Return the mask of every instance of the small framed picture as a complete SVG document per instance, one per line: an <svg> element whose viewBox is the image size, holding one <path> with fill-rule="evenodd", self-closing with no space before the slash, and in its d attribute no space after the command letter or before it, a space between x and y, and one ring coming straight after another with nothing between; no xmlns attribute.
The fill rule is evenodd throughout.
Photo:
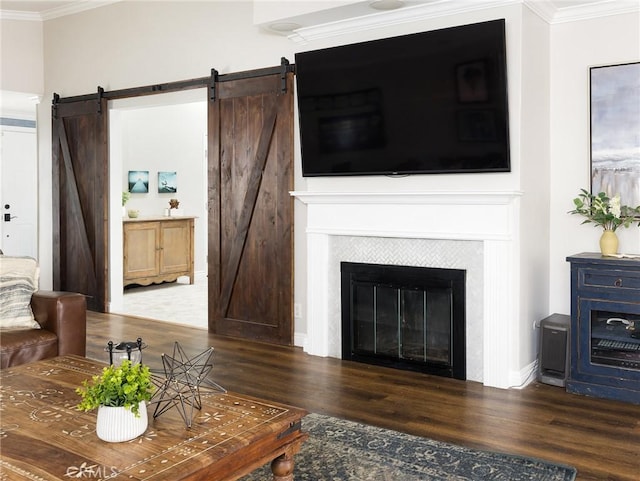
<svg viewBox="0 0 640 481"><path fill-rule="evenodd" d="M158 171L158 193L177 193L177 172L164 172Z"/></svg>
<svg viewBox="0 0 640 481"><path fill-rule="evenodd" d="M480 102L485 102L489 100L487 80L486 63L482 60L472 62L458 65L456 68L456 81L458 98L461 103Z"/></svg>
<svg viewBox="0 0 640 481"><path fill-rule="evenodd" d="M128 171L128 184L130 193L149 193L149 171L144 171L136 170L134 171Z"/></svg>

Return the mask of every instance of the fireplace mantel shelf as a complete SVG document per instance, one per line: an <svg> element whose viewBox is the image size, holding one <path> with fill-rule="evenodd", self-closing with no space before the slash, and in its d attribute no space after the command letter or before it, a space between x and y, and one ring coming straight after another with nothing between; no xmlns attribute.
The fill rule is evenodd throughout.
<svg viewBox="0 0 640 481"><path fill-rule="evenodd" d="M523 194L518 191L485 191L465 192L443 191L421 192L324 192L302 191L293 191L289 194L306 204L425 204L492 205L503 205L511 202Z"/></svg>
<svg viewBox="0 0 640 481"><path fill-rule="evenodd" d="M296 192L290 194L307 205L307 233L321 233L337 235L470 240L511 240L514 234L515 213L522 193L514 191L436 192Z"/></svg>

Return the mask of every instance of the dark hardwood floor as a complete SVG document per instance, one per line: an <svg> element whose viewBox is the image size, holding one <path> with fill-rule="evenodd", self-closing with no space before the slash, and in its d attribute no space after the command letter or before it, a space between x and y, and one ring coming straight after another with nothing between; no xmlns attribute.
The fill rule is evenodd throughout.
<svg viewBox="0 0 640 481"><path fill-rule="evenodd" d="M196 355L210 346L214 347L214 369L211 377L228 390L301 407L311 412L321 413L479 449L492 450L540 458L577 467L579 480L640 480L640 405L567 394L564 389L534 382L522 390L504 390L486 387L480 384L307 355L301 349L269 345L216 336L202 330L132 317L90 312L88 316L88 339L87 356L95 359L108 360L104 348L108 341L134 340L140 336L148 345L143 357L145 362L153 368L161 368L160 354L172 354L174 341L178 341L187 353Z"/></svg>

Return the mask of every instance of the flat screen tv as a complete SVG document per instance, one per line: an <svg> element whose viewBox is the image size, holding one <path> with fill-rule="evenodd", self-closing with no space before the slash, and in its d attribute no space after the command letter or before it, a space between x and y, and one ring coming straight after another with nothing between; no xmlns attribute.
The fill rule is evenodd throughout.
<svg viewBox="0 0 640 481"><path fill-rule="evenodd" d="M295 57L296 77L302 152L302 170L304 176L436 174L441 173L510 172L505 37L505 20L492 21L299 53Z"/></svg>

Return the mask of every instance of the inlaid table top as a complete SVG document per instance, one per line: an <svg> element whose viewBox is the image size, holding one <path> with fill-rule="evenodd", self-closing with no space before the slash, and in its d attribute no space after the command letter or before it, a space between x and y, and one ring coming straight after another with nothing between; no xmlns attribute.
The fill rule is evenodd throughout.
<svg viewBox="0 0 640 481"><path fill-rule="evenodd" d="M74 479L111 480L199 480L222 481L237 479L270 461L276 480L292 480L293 456L307 437L300 429L300 421L307 413L300 409L231 393L212 392L205 389L201 391L202 409L194 411L192 427L187 428L178 410L172 408L154 420L153 407L149 408L149 427L142 436L124 443L107 443L97 438L95 431L96 412L80 412L75 408L81 398L74 392L83 380L100 373L105 364L78 356L65 356L24 365L0 371L0 475L1 480L45 480L49 481Z"/></svg>

